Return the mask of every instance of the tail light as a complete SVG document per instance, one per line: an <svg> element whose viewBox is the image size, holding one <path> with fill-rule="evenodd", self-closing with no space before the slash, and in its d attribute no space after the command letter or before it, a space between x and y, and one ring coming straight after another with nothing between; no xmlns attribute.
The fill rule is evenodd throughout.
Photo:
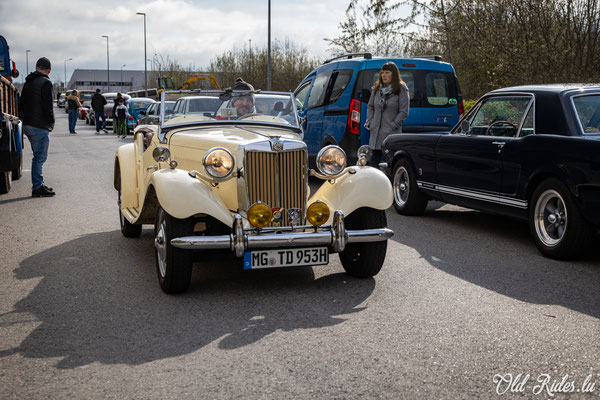
<svg viewBox="0 0 600 400"><path fill-rule="evenodd" d="M349 113L348 115L347 126L346 130L350 133L356 135L360 135L361 104L360 100L352 99L350 105Z"/></svg>
<svg viewBox="0 0 600 400"><path fill-rule="evenodd" d="M128 118L129 121L133 121L133 117L130 115Z"/></svg>
<svg viewBox="0 0 600 400"><path fill-rule="evenodd" d="M461 100L458 105L459 118L460 120L463 116L465 111L464 108L464 104L462 100Z"/></svg>

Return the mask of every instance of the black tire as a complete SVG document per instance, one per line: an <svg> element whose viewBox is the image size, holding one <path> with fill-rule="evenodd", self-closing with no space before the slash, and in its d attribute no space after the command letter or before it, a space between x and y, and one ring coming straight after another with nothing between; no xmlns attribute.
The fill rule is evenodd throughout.
<svg viewBox="0 0 600 400"><path fill-rule="evenodd" d="M416 181L416 175L409 161L403 158L394 163L392 175L392 183L394 198L393 203L394 207L399 214L412 216L422 215L427 207L428 201L427 197L418 188Z"/></svg>
<svg viewBox="0 0 600 400"><path fill-rule="evenodd" d="M566 185L556 178L549 178L539 184L533 194L529 204L529 222L530 232L538 250L546 257L563 260L576 258L582 255L589 247L594 236L594 230L583 217L574 199Z"/></svg>
<svg viewBox="0 0 600 400"><path fill-rule="evenodd" d="M11 188L12 175L12 171L7 171L9 172L0 172L0 194L5 194L9 192Z"/></svg>
<svg viewBox="0 0 600 400"><path fill-rule="evenodd" d="M22 153L18 155L19 161L19 166L16 168L12 170L12 180L15 181L19 180L22 176L23 159L23 155Z"/></svg>
<svg viewBox="0 0 600 400"><path fill-rule="evenodd" d="M343 267L348 274L355 277L364 278L374 277L380 270L385 259L387 247L387 240L383 240L385 241L347 244L342 252L338 254ZM349 215L344 221L345 229L350 230L384 228L387 226L385 211L368 208L360 208Z"/></svg>
<svg viewBox="0 0 600 400"><path fill-rule="evenodd" d="M168 294L180 293L185 291L189 288L191 280L193 259L193 252L188 250L179 249L171 245L170 242L173 238L192 235L194 223L193 218L183 219L178 219L173 217L164 211L162 207L158 207L155 226L155 249L157 273L160 286L163 291Z"/></svg>

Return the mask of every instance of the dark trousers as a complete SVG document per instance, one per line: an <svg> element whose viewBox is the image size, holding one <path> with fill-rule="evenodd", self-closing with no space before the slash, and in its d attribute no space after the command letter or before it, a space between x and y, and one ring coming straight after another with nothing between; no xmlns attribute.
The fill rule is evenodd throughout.
<svg viewBox="0 0 600 400"><path fill-rule="evenodd" d="M69 109L68 112L68 118L69 132L74 134L78 116L78 111L77 109L71 110L73 109Z"/></svg>
<svg viewBox="0 0 600 400"><path fill-rule="evenodd" d="M381 161L382 156L382 152L381 150L373 149L372 152L371 159L370 157L369 165L376 168L379 168L379 164Z"/></svg>
<svg viewBox="0 0 600 400"><path fill-rule="evenodd" d="M106 129L106 117L104 111L100 112L96 112L94 113L95 117L95 120L96 132L99 132L101 128L102 129ZM100 123L100 119L102 119L102 126Z"/></svg>

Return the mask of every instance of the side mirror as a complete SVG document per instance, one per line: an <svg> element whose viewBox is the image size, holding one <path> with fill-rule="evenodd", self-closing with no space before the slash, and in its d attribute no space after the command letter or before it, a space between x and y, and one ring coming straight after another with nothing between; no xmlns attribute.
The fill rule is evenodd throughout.
<svg viewBox="0 0 600 400"><path fill-rule="evenodd" d="M144 115L145 116L146 115L146 111L142 110L140 110L139 113L140 115Z"/></svg>

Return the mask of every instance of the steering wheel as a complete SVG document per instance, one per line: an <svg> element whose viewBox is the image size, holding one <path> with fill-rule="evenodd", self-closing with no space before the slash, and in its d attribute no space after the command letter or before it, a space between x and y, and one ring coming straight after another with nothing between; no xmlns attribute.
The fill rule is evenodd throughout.
<svg viewBox="0 0 600 400"><path fill-rule="evenodd" d="M505 125L509 125L515 129L515 130L519 128L514 124L508 121L502 120L498 120L500 121L496 121L490 124L486 130L485 135L488 136L490 131L493 126L502 124Z"/></svg>
<svg viewBox="0 0 600 400"><path fill-rule="evenodd" d="M261 116L265 114L255 113L250 113L252 114L248 114L238 117L237 120L242 120L248 118L257 116Z"/></svg>

